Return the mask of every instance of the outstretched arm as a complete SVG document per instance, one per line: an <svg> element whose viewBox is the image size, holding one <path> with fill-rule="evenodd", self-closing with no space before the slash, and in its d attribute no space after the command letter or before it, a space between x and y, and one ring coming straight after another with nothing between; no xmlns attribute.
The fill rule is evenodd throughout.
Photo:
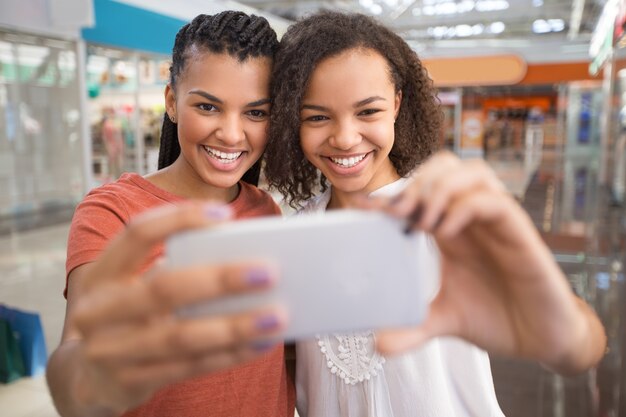
<svg viewBox="0 0 626 417"><path fill-rule="evenodd" d="M606 336L597 315L585 302L577 297L526 213L508 193L492 171L481 161L462 161L450 153L444 152L434 156L422 167L412 184L394 199L368 201L367 206L382 209L397 217L409 219L413 229L426 231L433 235L441 252L442 278L440 291L432 303L427 319L418 328L383 332L378 337L378 348L387 355L417 346L434 337L446 335L458 336L490 352L533 359L558 372L568 374L580 372L597 364L602 357L606 346Z"/></svg>

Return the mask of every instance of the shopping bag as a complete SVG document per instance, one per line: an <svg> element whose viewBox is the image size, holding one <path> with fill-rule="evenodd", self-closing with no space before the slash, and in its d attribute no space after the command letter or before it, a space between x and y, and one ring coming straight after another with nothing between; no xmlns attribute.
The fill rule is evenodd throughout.
<svg viewBox="0 0 626 417"><path fill-rule="evenodd" d="M13 331L9 323L5 320L0 318L0 383L6 383L11 382L25 375L24 365L20 350L18 336Z"/></svg>
<svg viewBox="0 0 626 417"><path fill-rule="evenodd" d="M39 314L20 310L3 305L0 305L0 318L7 321L18 338L20 351L23 360L26 376L34 376L44 374L47 361L47 353L42 325Z"/></svg>

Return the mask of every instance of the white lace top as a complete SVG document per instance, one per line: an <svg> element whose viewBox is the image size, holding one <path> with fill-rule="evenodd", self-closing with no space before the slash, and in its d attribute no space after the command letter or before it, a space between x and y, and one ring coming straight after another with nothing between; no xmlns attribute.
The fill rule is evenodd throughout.
<svg viewBox="0 0 626 417"><path fill-rule="evenodd" d="M296 381L298 414L302 417L442 417L453 416L498 417L503 416L495 395L488 356L485 352L472 345L458 339L446 338L434 339L418 350L388 358L383 357L374 350L374 336L371 331L345 335L336 334L319 336L314 340L298 342L296 346ZM310 200L301 211L306 212L325 210L330 200L330 190ZM407 180L401 179L376 191L378 195L394 195L403 189ZM422 250L436 251L433 245L421 245Z"/></svg>

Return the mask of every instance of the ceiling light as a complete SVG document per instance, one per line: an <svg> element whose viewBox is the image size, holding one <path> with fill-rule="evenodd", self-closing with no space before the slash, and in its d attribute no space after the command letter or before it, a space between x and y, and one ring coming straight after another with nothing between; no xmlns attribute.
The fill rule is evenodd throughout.
<svg viewBox="0 0 626 417"><path fill-rule="evenodd" d="M543 0L534 0L532 1L533 7L542 7L544 4Z"/></svg>
<svg viewBox="0 0 626 417"><path fill-rule="evenodd" d="M475 7L475 3L476 4L474 0L462 0L461 2L457 3L457 12L460 13L464 13L472 11Z"/></svg>
<svg viewBox="0 0 626 417"><path fill-rule="evenodd" d="M564 20L560 19L550 19L546 20L542 19L538 19L533 22L532 27L533 32L539 34L554 32L562 32L565 28L565 24Z"/></svg>
<svg viewBox="0 0 626 417"><path fill-rule="evenodd" d="M547 21L551 29L551 31L555 32L559 32L564 30L565 26L565 24L564 20L560 19L550 19Z"/></svg>
<svg viewBox="0 0 626 417"><path fill-rule="evenodd" d="M428 27L427 32L430 36L441 39L442 38L447 37L449 28L446 26L439 26L435 27Z"/></svg>
<svg viewBox="0 0 626 417"><path fill-rule="evenodd" d="M535 33L539 34L551 32L551 27L549 23L546 20L542 19L538 19L533 22L532 27L532 31Z"/></svg>
<svg viewBox="0 0 626 417"><path fill-rule="evenodd" d="M456 36L461 37L468 37L472 35L473 35L473 30L471 26L467 25L459 25L455 27Z"/></svg>
<svg viewBox="0 0 626 417"><path fill-rule="evenodd" d="M498 22L494 22L489 25L489 32L493 33L494 34L499 34L504 32L505 30L505 24L500 21L496 21Z"/></svg>
<svg viewBox="0 0 626 417"><path fill-rule="evenodd" d="M435 6L435 13L438 15L448 15L457 13L457 7L456 3L452 2L446 2L438 4Z"/></svg>
<svg viewBox="0 0 626 417"><path fill-rule="evenodd" d="M435 15L436 11L434 6L424 6L422 10L422 11L424 15L431 16Z"/></svg>
<svg viewBox="0 0 626 417"><path fill-rule="evenodd" d="M486 12L504 10L508 9L509 5L508 1L504 0L482 0L476 2L475 7L477 11L482 12Z"/></svg>
<svg viewBox="0 0 626 417"><path fill-rule="evenodd" d="M369 8L374 4L373 0L359 0L359 4L363 7L365 8Z"/></svg>
<svg viewBox="0 0 626 417"><path fill-rule="evenodd" d="M472 34L475 35L479 35L483 33L485 28L484 29L484 25L480 24L477 24L472 26Z"/></svg>
<svg viewBox="0 0 626 417"><path fill-rule="evenodd" d="M373 5L369 7L370 12L375 15L379 15L382 13L383 9L379 4L373 4Z"/></svg>

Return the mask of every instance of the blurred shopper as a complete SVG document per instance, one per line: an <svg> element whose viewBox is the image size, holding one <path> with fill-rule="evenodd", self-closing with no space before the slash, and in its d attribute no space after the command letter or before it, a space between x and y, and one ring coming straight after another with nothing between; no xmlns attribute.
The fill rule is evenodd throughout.
<svg viewBox="0 0 626 417"><path fill-rule="evenodd" d="M269 87L272 58L279 41L265 19L236 12L224 12L213 16L199 15L176 35L169 83L165 91L166 108L159 171L145 177L125 173L118 181L93 190L78 207L69 233L67 268L67 316L61 344L51 357L48 370L48 381L55 404L62 416L285 416L294 416L294 389L286 375L283 346L267 341L282 329L284 321L280 313L269 308L235 316L186 319L175 316L176 308L193 302L271 287L274 276L269 268L260 264L200 267L174 271L153 266L162 253L162 240L176 231L205 226L219 220L279 214L280 210L269 195L243 180L255 183L258 178L258 162L266 143L270 106Z"/></svg>
<svg viewBox="0 0 626 417"><path fill-rule="evenodd" d="M461 161L449 154L439 154L424 163L436 146L441 118L433 86L416 54L401 38L366 16L322 11L293 25L282 38L272 74L272 95L276 111L272 112L266 163L268 183L283 193L290 204L308 212L357 206L382 209L408 220L411 228L433 233L442 258L442 280L438 291L433 287L434 300L428 317L420 328L383 333L378 342L380 352L404 354L386 357L376 352L373 332L320 336L315 340L296 343L296 381L298 410L301 417L334 416L502 416L494 391L488 356L482 349L535 359L560 372L578 372L594 365L601 357L606 338L594 312L575 296L527 216L483 163ZM423 245L419 260L438 256L433 245ZM408 177L423 162L413 181ZM312 198L318 186L325 192ZM438 338L447 334L465 339ZM364 202L363 194L374 197Z"/></svg>

